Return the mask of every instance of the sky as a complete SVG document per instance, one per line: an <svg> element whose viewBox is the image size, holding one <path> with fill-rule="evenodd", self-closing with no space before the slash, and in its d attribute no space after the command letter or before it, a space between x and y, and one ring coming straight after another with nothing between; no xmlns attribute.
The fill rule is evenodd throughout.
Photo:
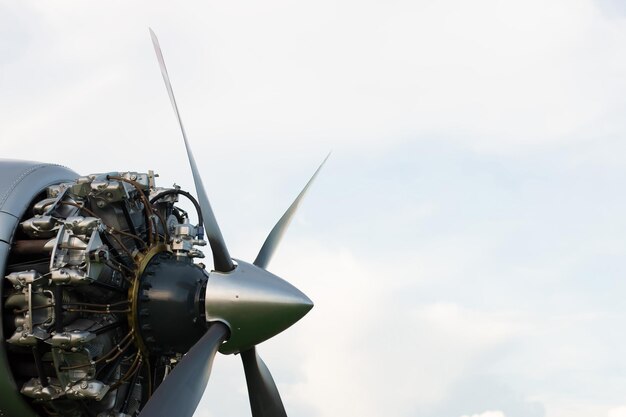
<svg viewBox="0 0 626 417"><path fill-rule="evenodd" d="M433 0L205 1L201 2L129 1L92 2L0 0L0 157L61 163L81 173L156 170L161 187L176 184L194 190L183 146L146 29L151 26L159 37L185 126L215 213L232 256L252 261L268 233L329 151L333 153L311 190L268 269L300 288L315 302L315 308L296 325L257 348L275 377L289 416L334 417L342 415L416 417L626 417L626 263L626 5L616 0ZM239 357L219 355L196 417L250 415L244 376Z"/></svg>

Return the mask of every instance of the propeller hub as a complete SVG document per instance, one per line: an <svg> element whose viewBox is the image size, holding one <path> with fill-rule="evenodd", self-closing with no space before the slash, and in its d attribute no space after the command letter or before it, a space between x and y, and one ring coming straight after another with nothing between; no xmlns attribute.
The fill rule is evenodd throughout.
<svg viewBox="0 0 626 417"><path fill-rule="evenodd" d="M234 270L227 273L211 271L206 288L205 302L206 320L210 322L221 321L230 328L230 337L220 348L220 352L227 354L244 351L272 337L286 329L303 317L313 307L313 303L305 294L289 283L266 270L240 260L236 260L237 264Z"/></svg>

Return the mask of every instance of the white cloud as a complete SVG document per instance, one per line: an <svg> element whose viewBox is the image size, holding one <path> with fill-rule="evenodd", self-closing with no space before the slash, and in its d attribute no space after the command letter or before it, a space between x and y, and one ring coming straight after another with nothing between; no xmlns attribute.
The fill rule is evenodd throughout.
<svg viewBox="0 0 626 417"><path fill-rule="evenodd" d="M501 411L485 411L485 412L478 414L466 415L460 417L506 417L504 413Z"/></svg>
<svg viewBox="0 0 626 417"><path fill-rule="evenodd" d="M626 406L621 406L610 409L607 414L607 417L626 417Z"/></svg>
<svg viewBox="0 0 626 417"><path fill-rule="evenodd" d="M618 21L603 14L592 0L565 0L513 2L448 0L444 2L387 2L321 1L312 6L277 1L273 7L253 2L180 5L175 12L159 2L82 7L58 1L53 9L30 1L34 17L23 53L4 65L5 99L0 125L5 137L34 142L42 132L55 139L82 132L112 141L145 135L163 140L177 134L144 27L153 23L160 37L191 138L215 137L229 142L230 149L216 149L196 143L202 151L224 156L229 150L247 150L281 146L283 152L360 147L382 148L414 136L435 136L488 152L516 153L624 131L621 112L626 84L621 76L626 69L626 58L616 52L626 39L626 29ZM76 94L94 75L106 85ZM119 71L123 76L110 80L99 71ZM17 82L21 76L30 78L32 86ZM29 100L11 100L27 92ZM73 78L61 78L63 71ZM90 129L95 123L102 131Z"/></svg>

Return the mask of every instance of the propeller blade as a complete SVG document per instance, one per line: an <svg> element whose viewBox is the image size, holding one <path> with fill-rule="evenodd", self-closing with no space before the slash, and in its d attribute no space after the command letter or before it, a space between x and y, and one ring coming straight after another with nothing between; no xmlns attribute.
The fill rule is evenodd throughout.
<svg viewBox="0 0 626 417"><path fill-rule="evenodd" d="M204 225L214 258L214 266L217 271L226 272L233 270L234 266L212 209L201 178L190 146L187 137L177 105L158 39L152 29L149 29L153 44L158 60L165 85L173 108L180 126L185 146L195 185L197 195L204 219Z"/></svg>
<svg viewBox="0 0 626 417"><path fill-rule="evenodd" d="M253 417L287 417L284 407L277 388L269 370L263 361L257 353L255 346L250 349L241 352L241 356L244 368L248 390L249 398Z"/></svg>
<svg viewBox="0 0 626 417"><path fill-rule="evenodd" d="M140 413L140 417L160 417L167 416L192 417L203 394L209 379L214 357L223 341L228 337L229 331L227 326L220 322L214 322L203 337L194 345L158 388L149 400Z"/></svg>
<svg viewBox="0 0 626 417"><path fill-rule="evenodd" d="M266 239L253 264L265 270L290 223L294 214L297 210L301 201L323 166L331 154L329 153L317 169L311 178L297 197L280 219L274 227Z"/></svg>

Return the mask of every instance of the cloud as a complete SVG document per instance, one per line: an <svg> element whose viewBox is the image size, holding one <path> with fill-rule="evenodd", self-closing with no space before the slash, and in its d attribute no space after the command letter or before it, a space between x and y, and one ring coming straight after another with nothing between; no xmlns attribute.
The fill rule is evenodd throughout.
<svg viewBox="0 0 626 417"><path fill-rule="evenodd" d="M3 63L3 94L9 105L3 106L0 126L7 137L33 140L42 134L58 139L87 130L94 139L123 142L145 134L157 141L178 135L151 51L145 26L151 22L160 35L183 116L191 138L221 138L229 147L195 145L204 152L222 156L233 151L281 147L283 153L315 149L385 148L414 137L435 137L486 152L513 154L616 134L625 127L621 117L624 102L626 59L616 52L626 39L626 30L617 20L606 16L592 0L505 2L483 0L469 3L459 0L425 3L407 2L338 2L326 0L310 5L295 5L279 0L274 8L253 2L207 4L195 1L172 10L159 2L82 7L60 1L53 9L31 1L26 8L6 7L8 38L24 52ZM81 95L85 81L95 85ZM33 23L18 26L8 24L17 20ZM15 82L26 76L32 85Z"/></svg>
<svg viewBox="0 0 626 417"><path fill-rule="evenodd" d="M460 417L506 417L505 414L501 411L486 411L480 414L464 415Z"/></svg>
<svg viewBox="0 0 626 417"><path fill-rule="evenodd" d="M626 406L622 406L618 407L612 408L607 412L607 417L626 417Z"/></svg>

